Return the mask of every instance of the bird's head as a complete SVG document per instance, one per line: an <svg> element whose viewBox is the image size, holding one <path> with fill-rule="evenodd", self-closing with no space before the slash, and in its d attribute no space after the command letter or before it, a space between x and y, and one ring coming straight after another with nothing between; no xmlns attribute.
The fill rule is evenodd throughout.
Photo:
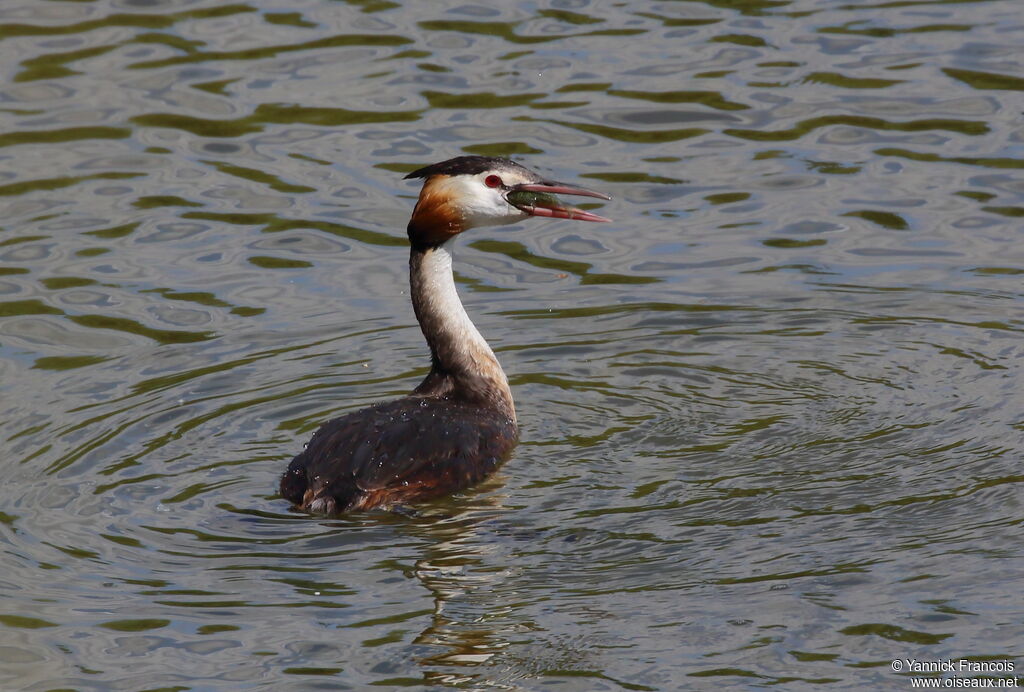
<svg viewBox="0 0 1024 692"><path fill-rule="evenodd" d="M558 194L584 196L607 200L612 199L607 195L583 188L549 180L510 160L496 157L462 156L428 166L407 174L405 178L423 178L424 184L408 227L409 237L414 246L428 247L435 246L472 227L514 223L531 216L605 222L610 220L593 213L564 205L553 195Z"/></svg>

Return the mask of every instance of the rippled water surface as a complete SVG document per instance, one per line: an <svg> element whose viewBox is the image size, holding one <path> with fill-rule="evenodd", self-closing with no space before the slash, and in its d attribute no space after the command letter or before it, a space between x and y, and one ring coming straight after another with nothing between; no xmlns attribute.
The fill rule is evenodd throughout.
<svg viewBox="0 0 1024 692"><path fill-rule="evenodd" d="M0 6L0 516L0 690L282 690L391 688L569 690L910 689L891 660L994 659L1024 664L1022 525L1024 266L1024 13L1018 0L781 0L468 2L125 0L4 0ZM483 488L408 513L322 519L295 513L274 493L280 471L323 419L411 389L425 373L425 349L407 299L405 224L418 188L403 173L463 153L512 156L542 173L613 194L599 209L613 225L540 220L462 237L456 273L465 303L509 372L520 411L522 442L512 460Z"/></svg>

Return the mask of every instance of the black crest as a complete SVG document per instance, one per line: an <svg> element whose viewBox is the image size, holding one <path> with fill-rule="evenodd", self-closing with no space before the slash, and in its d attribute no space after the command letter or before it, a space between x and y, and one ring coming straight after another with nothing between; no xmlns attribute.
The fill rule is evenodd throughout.
<svg viewBox="0 0 1024 692"><path fill-rule="evenodd" d="M427 178L433 175L474 175L489 171L514 170L527 175L533 175L528 169L508 159L497 157L475 156L461 156L421 168L406 175L403 179L422 178Z"/></svg>

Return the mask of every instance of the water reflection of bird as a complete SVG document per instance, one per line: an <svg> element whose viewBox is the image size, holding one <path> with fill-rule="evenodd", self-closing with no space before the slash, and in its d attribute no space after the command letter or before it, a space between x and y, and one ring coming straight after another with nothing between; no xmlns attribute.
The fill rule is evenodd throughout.
<svg viewBox="0 0 1024 692"><path fill-rule="evenodd" d="M329 514L351 510L392 507L453 492L483 480L509 455L517 440L516 416L508 380L490 347L473 324L458 297L452 272L451 242L459 234L473 227L513 223L531 216L592 221L609 221L597 214L561 205L554 193L610 199L607 195L549 180L507 159L477 156L462 156L416 170L405 178L423 178L424 183L407 229L410 242L410 279L413 308L431 352L432 366L426 378L407 397L367 407L323 424L281 477L280 494L302 510Z"/></svg>

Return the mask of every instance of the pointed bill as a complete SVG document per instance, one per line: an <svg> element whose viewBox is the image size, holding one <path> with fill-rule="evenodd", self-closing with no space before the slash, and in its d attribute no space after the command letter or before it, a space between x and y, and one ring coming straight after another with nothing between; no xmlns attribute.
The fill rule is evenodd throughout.
<svg viewBox="0 0 1024 692"><path fill-rule="evenodd" d="M598 222L609 222L612 220L590 212L565 205L553 195L559 194L591 197L606 200L612 199L608 195L584 188L553 181L543 181L536 183L528 183L517 185L505 196L508 202L522 211L532 216Z"/></svg>

